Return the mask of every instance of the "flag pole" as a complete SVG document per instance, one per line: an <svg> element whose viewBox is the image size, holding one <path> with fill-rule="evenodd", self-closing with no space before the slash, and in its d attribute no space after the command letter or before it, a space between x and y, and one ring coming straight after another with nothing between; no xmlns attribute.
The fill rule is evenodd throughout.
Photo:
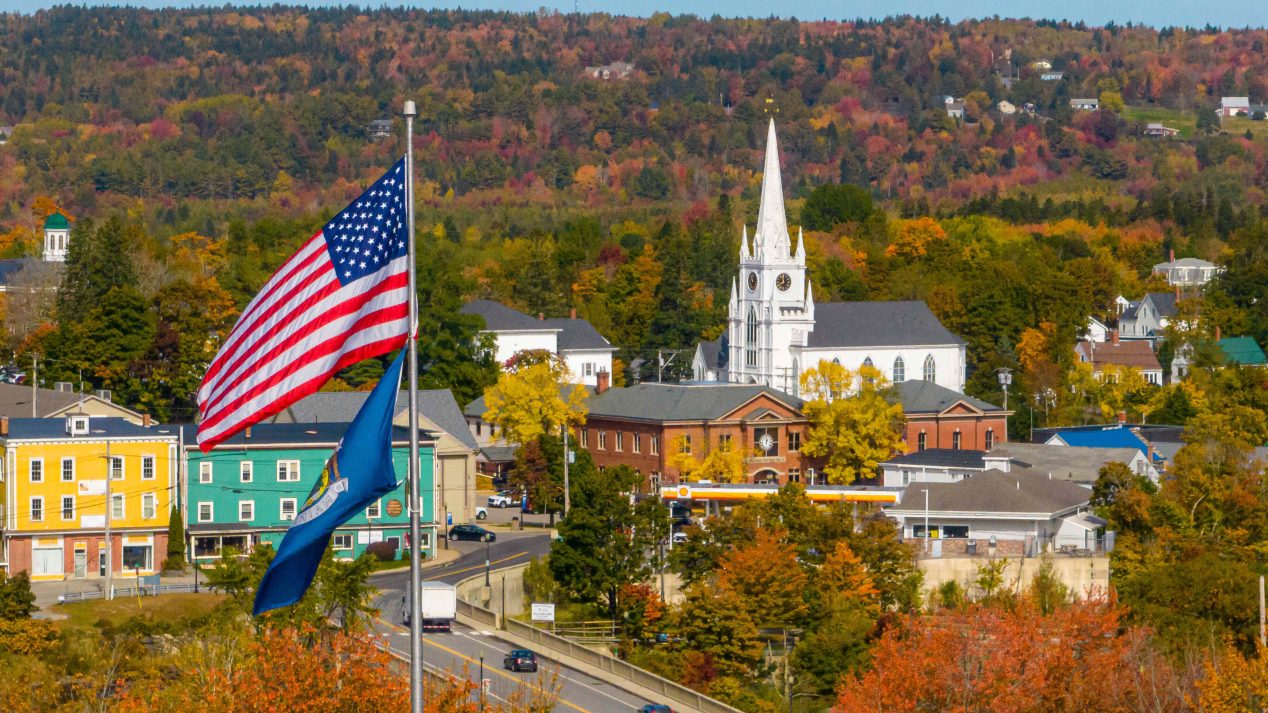
<svg viewBox="0 0 1268 713"><path fill-rule="evenodd" d="M409 392L408 424L409 432L408 489L410 540L410 582L409 595L410 617L410 651L411 713L424 713L423 648L421 633L422 622L420 593L421 583L421 495L417 406L417 343L418 315L414 210L413 121L417 113L415 102L406 100L403 112L406 123L406 177L405 192L408 241L409 336L407 346L408 350Z"/></svg>

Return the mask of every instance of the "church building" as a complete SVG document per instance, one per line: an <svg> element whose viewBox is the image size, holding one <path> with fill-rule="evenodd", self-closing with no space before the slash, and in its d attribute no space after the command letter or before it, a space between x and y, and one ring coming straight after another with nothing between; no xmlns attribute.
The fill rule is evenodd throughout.
<svg viewBox="0 0 1268 713"><path fill-rule="evenodd" d="M797 396L801 373L823 361L836 362L852 371L866 364L877 368L894 384L920 379L962 394L966 376L965 343L946 329L922 301L816 303L806 265L806 246L800 228L794 246L786 220L776 133L773 118L769 126L758 215L751 242L746 225L743 230L738 271L729 302L727 329L719 339L699 344L692 363L695 380L764 385Z"/></svg>

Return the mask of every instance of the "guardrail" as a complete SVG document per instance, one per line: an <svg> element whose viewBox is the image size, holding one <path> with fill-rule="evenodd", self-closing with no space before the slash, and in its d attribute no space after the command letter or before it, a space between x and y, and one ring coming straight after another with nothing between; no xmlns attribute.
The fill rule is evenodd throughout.
<svg viewBox="0 0 1268 713"><path fill-rule="evenodd" d="M113 598L140 596L156 596L163 593L184 592L195 592L194 584L189 584L181 584L123 587L113 587ZM98 590L77 592L69 592L58 595L58 603L64 603L105 598L105 592ZM205 585L201 588L206 589Z"/></svg>
<svg viewBox="0 0 1268 713"><path fill-rule="evenodd" d="M669 703L689 707L704 713L742 713L737 709L692 689L659 676L613 656L593 649L514 619L500 617L498 613L471 602L458 598L458 612L492 626L529 640L542 649L575 659L611 675L657 693ZM459 582L457 586L459 592L463 592L464 584L485 577L481 574Z"/></svg>

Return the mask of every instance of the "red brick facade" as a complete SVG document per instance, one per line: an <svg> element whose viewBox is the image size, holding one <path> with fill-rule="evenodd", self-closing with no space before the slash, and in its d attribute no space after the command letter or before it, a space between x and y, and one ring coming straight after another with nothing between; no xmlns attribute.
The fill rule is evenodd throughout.
<svg viewBox="0 0 1268 713"><path fill-rule="evenodd" d="M66 534L61 536L62 562L62 578L76 578L75 563L77 550L85 555L84 579L100 577L100 558L103 550L104 534L99 532L92 534ZM124 538L136 538L135 543L140 545L140 539L153 534L153 546L150 556L150 569L141 569L142 575L159 571L167 554L168 535L166 531L152 533L142 532L112 533L111 540L113 547L111 560L113 572L117 575L132 575L131 568L125 572L122 567ZM59 537L55 534L43 534L36 536L15 536L8 540L8 573L13 574L24 571L32 572L33 546L35 539L51 541Z"/></svg>
<svg viewBox="0 0 1268 713"><path fill-rule="evenodd" d="M993 446L1007 441L1007 427L1006 416L1002 414L987 414L964 403L959 403L941 413L907 413L904 440L907 453L934 448L989 451ZM922 433L924 437L922 446L921 439Z"/></svg>

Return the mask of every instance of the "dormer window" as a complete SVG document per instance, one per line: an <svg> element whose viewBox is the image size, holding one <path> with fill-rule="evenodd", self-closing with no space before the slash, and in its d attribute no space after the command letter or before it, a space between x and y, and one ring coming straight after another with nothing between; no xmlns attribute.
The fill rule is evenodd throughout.
<svg viewBox="0 0 1268 713"><path fill-rule="evenodd" d="M89 432L89 417L85 415L71 415L67 417L66 427L68 435L75 436L87 435Z"/></svg>

